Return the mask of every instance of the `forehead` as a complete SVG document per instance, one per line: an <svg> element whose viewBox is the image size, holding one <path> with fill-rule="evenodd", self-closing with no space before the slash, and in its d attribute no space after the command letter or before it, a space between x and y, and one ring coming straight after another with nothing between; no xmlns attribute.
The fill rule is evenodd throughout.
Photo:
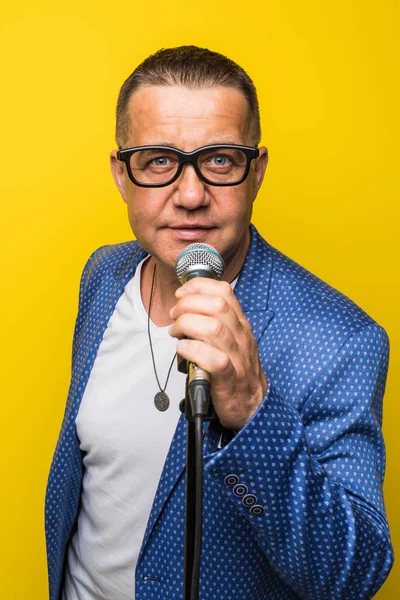
<svg viewBox="0 0 400 600"><path fill-rule="evenodd" d="M180 86L143 86L134 92L129 100L128 111L130 124L129 133L129 146L155 144L172 145L188 152L200 146L215 143L226 143L249 144L251 137L247 101L243 94L235 88L222 86L191 88Z"/></svg>

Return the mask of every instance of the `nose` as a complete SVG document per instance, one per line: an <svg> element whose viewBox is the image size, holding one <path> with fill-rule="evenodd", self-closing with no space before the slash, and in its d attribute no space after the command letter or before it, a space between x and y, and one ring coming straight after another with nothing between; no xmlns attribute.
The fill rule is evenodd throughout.
<svg viewBox="0 0 400 600"><path fill-rule="evenodd" d="M198 176L193 165L188 164L184 165L181 173L175 184L176 188L174 196L174 201L175 205L190 210L194 210L200 207L208 205L208 192L206 188L206 185Z"/></svg>

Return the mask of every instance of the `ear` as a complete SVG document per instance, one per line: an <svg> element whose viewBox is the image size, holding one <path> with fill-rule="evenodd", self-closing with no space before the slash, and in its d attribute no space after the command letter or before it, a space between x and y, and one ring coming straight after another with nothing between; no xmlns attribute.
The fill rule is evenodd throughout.
<svg viewBox="0 0 400 600"><path fill-rule="evenodd" d="M127 195L126 191L127 181L127 174L126 170L125 163L117 159L117 151L113 150L110 155L110 165L113 177L116 185L124 201L127 202Z"/></svg>
<svg viewBox="0 0 400 600"><path fill-rule="evenodd" d="M259 150L259 157L256 159L254 173L253 177L254 177L253 181L254 185L253 191L254 195L253 201L254 201L262 184L267 166L268 162L268 151L266 147L262 146Z"/></svg>

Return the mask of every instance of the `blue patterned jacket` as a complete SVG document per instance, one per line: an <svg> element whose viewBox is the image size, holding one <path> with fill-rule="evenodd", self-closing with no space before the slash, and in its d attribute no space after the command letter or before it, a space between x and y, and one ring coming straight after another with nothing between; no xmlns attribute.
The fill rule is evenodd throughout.
<svg viewBox="0 0 400 600"><path fill-rule="evenodd" d="M266 398L254 416L232 440L227 436L221 448L221 426L209 426L204 442L205 464L204 532L200 600L347 600L372 598L390 572L393 557L382 494L385 459L381 430L382 404L388 361L388 341L385 331L350 300L267 244L251 225L251 245L235 291L257 339L261 360L269 382ZM50 600L59 600L67 547L78 516L83 469L82 458L75 426L75 419L102 336L119 298L145 252L136 241L100 248L90 258L82 274L79 309L73 344L73 370L66 410L49 477L46 499L46 527ZM153 503L136 570L136 600L178 600L183 598L183 549L184 543L186 422L180 417Z"/></svg>

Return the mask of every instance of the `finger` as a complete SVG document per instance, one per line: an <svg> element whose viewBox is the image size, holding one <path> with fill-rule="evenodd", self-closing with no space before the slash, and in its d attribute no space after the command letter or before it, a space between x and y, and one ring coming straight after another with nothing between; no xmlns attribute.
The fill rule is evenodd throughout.
<svg viewBox="0 0 400 600"><path fill-rule="evenodd" d="M232 354L238 351L238 343L230 328L226 326L223 322L215 318L203 315L189 314L183 314L170 326L169 331L170 335L179 339L187 338L204 342L211 346L230 354Z"/></svg>
<svg viewBox="0 0 400 600"><path fill-rule="evenodd" d="M204 278L194 278L177 289L175 294L178 299L188 295L195 294L215 296L222 296L234 311L239 319L243 318L243 313L239 303L229 283L227 282Z"/></svg>
<svg viewBox="0 0 400 600"><path fill-rule="evenodd" d="M178 354L183 358L194 363L212 375L217 376L217 375L230 378L235 371L233 365L230 360L228 355L224 352L217 348L209 346L206 342L196 340L183 339L178 341L177 348Z"/></svg>
<svg viewBox="0 0 400 600"><path fill-rule="evenodd" d="M219 295L187 294L178 300L177 304L171 309L170 314L171 319L175 320L184 314L201 314L221 319L227 326L236 329L239 323L236 312L225 298Z"/></svg>

